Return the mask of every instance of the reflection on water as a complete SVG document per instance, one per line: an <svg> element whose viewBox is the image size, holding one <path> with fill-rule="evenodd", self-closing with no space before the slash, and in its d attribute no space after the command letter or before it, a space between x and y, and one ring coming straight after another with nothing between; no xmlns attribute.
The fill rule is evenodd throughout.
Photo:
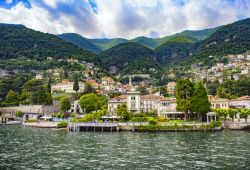
<svg viewBox="0 0 250 170"><path fill-rule="evenodd" d="M120 169L199 169L248 169L250 166L250 133L245 131L225 131L213 133L211 132L197 132L143 133L122 132L116 133L73 133L62 130L43 129L31 128L19 126L0 126L0 169Z"/></svg>

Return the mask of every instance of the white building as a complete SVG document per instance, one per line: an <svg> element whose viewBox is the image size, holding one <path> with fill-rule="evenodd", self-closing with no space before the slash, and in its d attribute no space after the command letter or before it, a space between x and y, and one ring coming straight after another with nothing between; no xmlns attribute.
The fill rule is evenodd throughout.
<svg viewBox="0 0 250 170"><path fill-rule="evenodd" d="M108 103L108 110L109 116L113 116L117 115L116 112L118 105L125 104L127 104L127 97L126 95L123 95L116 97L109 100Z"/></svg>
<svg viewBox="0 0 250 170"><path fill-rule="evenodd" d="M57 91L61 91L67 93L73 93L77 92L73 90L73 84L75 83L67 81L61 81L63 82L55 85L52 85L51 90L52 88L52 93ZM83 91L85 87L84 83L80 82L79 83L79 91Z"/></svg>
<svg viewBox="0 0 250 170"><path fill-rule="evenodd" d="M39 80L43 79L43 76L40 74L36 74L36 79Z"/></svg>
<svg viewBox="0 0 250 170"><path fill-rule="evenodd" d="M157 95L153 94L147 95L140 95L140 93L135 91L131 92L128 92L124 95L113 98L108 101L108 111L110 116L118 115L116 113L116 112L118 105L125 104L127 105L127 108L129 112L137 113L140 112L149 112L155 110L158 114L160 116L166 117L166 113L171 112L175 113L176 111L176 103L174 98L170 99L165 98L162 96Z"/></svg>
<svg viewBox="0 0 250 170"><path fill-rule="evenodd" d="M70 112L73 113L83 113L83 111L79 104L79 100L77 100L72 102L71 101L71 105Z"/></svg>
<svg viewBox="0 0 250 170"><path fill-rule="evenodd" d="M245 108L250 109L250 96L244 96L240 97L236 99L230 100L229 103L229 107L234 108Z"/></svg>

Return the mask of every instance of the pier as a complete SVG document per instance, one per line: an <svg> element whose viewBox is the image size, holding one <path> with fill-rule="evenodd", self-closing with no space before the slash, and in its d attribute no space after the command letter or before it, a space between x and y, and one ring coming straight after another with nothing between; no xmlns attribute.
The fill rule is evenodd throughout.
<svg viewBox="0 0 250 170"><path fill-rule="evenodd" d="M68 126L68 130L70 131L79 132L114 132L119 131L119 127L118 123L79 123L69 122Z"/></svg>
<svg viewBox="0 0 250 170"><path fill-rule="evenodd" d="M68 125L68 129L69 131L78 132L109 132L126 131L135 131L135 127L138 126L144 125L148 125L148 123L144 122L139 122L141 123L135 122L130 122L122 123L124 122L106 123L81 123L69 122Z"/></svg>

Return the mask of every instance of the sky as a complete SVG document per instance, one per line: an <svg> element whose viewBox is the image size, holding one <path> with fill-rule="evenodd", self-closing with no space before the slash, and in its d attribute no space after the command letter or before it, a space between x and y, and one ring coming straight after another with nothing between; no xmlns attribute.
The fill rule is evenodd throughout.
<svg viewBox="0 0 250 170"><path fill-rule="evenodd" d="M0 0L0 23L17 24L22 24L29 28L39 31L55 34L68 33L77 33L88 38L122 38L131 39L136 37L143 36L155 38L169 35L186 30L197 30L209 28L227 24L246 18L250 17L250 0Z"/></svg>

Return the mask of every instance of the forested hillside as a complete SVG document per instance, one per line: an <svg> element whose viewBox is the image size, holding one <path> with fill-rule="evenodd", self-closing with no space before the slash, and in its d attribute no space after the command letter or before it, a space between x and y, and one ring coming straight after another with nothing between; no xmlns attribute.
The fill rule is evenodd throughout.
<svg viewBox="0 0 250 170"><path fill-rule="evenodd" d="M0 62L1 68L10 69L17 68L24 69L40 69L44 68L48 69L50 66L54 66L58 64L57 59L66 59L71 58L98 63L96 55L88 51L82 49L70 43L66 42L54 35L44 33L36 31L29 29L22 25L18 25L0 24ZM46 62L48 56L55 60L51 63Z"/></svg>
<svg viewBox="0 0 250 170"><path fill-rule="evenodd" d="M196 41L196 39L184 37L175 37L171 39L170 39L165 43L159 47L155 49L156 58L159 63L164 66L166 64L170 64L168 63L174 62L178 64L178 62L189 56L189 54L191 51L195 41Z"/></svg>
<svg viewBox="0 0 250 170"><path fill-rule="evenodd" d="M193 48L194 49L195 49L194 55L186 60L185 62L191 63L198 62L202 62L208 64L209 62L213 62L213 59L216 59L228 54L238 54L243 53L250 49L250 19L245 19L219 28L218 30L209 37L202 41L196 44ZM213 58L210 57L213 56Z"/></svg>
<svg viewBox="0 0 250 170"><path fill-rule="evenodd" d="M90 42L87 38L85 38L78 34L74 33L64 33L66 34L62 34L58 35L58 37L66 41L78 46L79 47L83 49L88 50L92 52L97 54L97 53L101 52L101 49L94 44Z"/></svg>
<svg viewBox="0 0 250 170"><path fill-rule="evenodd" d="M114 71L116 70L120 72L119 73L129 74L138 73L148 73L153 69L158 69L158 65L155 59L154 52L154 51L144 46L134 43L124 43L126 44L121 44L105 51L101 53L100 53L99 57L103 62L107 70Z"/></svg>

